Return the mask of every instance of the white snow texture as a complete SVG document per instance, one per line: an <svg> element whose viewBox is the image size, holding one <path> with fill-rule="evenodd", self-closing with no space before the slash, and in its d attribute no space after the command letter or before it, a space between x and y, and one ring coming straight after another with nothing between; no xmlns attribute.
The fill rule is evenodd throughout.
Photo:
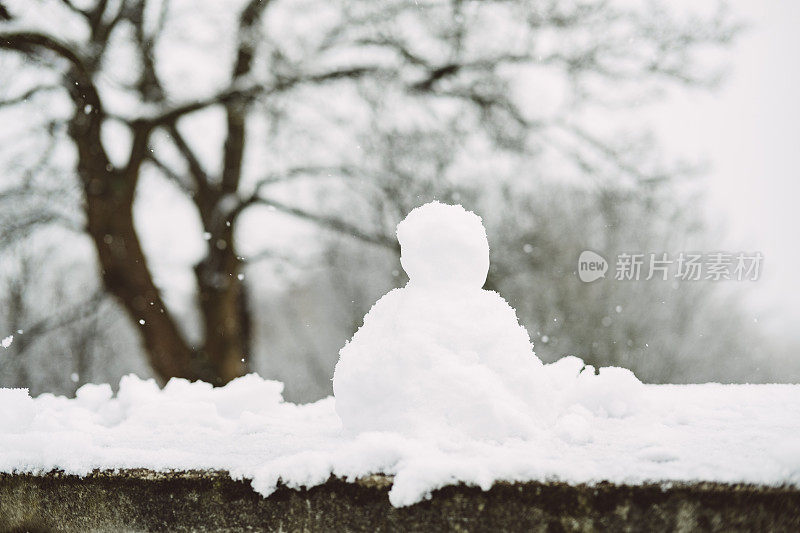
<svg viewBox="0 0 800 533"><path fill-rule="evenodd" d="M73 400L48 394L32 399L24 389L0 389L0 472L44 472L56 469L81 475L96 469L147 468L158 470L217 469L251 481L256 491L268 496L280 481L292 487L320 485L332 474L349 479L378 472L395 476L389 499L396 506L413 504L445 485L462 482L488 489L497 480L516 481L557 479L569 482L721 481L800 485L800 385L642 385L628 369L616 368L595 369L572 356L545 366L535 356L527 333L511 307L497 293L482 290L489 266L489 248L480 218L458 206L431 203L414 210L398 227L403 266L411 279L406 287L388 292L368 313L361 328L341 351L334 378L334 397L304 406L282 402L282 384L250 374L220 388L173 378L162 391L154 381L125 376L115 398L109 385L84 385Z"/></svg>
<svg viewBox="0 0 800 533"><path fill-rule="evenodd" d="M397 233L401 248L401 262L410 279L406 287L389 292L374 305L350 343L341 350L333 381L336 409L346 429L356 432L374 430L396 431L408 435L434 436L443 433L483 439L527 438L546 430L577 401L575 387L594 391L587 407L621 417L641 404L642 385L630 371L621 368L601 369L599 376L590 370L578 375L584 363L573 357L546 368L535 355L526 329L520 325L514 310L498 293L482 290L489 268L489 246L481 218L462 207L433 202L414 209L398 226Z"/></svg>

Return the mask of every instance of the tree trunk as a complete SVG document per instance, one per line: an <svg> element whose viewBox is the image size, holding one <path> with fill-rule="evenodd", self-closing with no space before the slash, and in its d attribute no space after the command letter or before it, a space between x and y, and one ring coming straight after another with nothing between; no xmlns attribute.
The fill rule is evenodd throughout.
<svg viewBox="0 0 800 533"><path fill-rule="evenodd" d="M168 311L152 278L134 226L133 215L133 203L141 165L146 148L146 136L135 130L131 157L124 169L117 169L110 162L101 142L101 130L104 113L98 96L90 78L75 71L69 78L77 81L70 88L71 96L77 105L68 130L78 150L77 172L83 184L85 199L86 228L95 245L104 284L109 293L116 297L140 331L149 363L162 382L174 377L197 379L198 374L193 364L193 350L185 341Z"/></svg>
<svg viewBox="0 0 800 533"><path fill-rule="evenodd" d="M166 308L159 291L154 283L134 227L132 212L133 192L127 179L116 172L109 173L97 170L106 174L102 177L84 178L86 201L87 229L95 245L105 288L117 298L139 329L150 365L163 382L174 376L197 380L198 374L193 364L193 354Z"/></svg>
<svg viewBox="0 0 800 533"><path fill-rule="evenodd" d="M204 328L204 344L199 353L199 360L203 368L201 378L216 385L224 384L246 372L250 346L250 323L245 291L240 279L241 263L235 252L232 227L225 225L222 230L214 233L208 241L208 253L205 259L194 268L198 287L198 300Z"/></svg>
<svg viewBox="0 0 800 533"><path fill-rule="evenodd" d="M250 323L245 291L239 277L241 265L234 247L233 228L235 218L225 211L226 198L236 195L242 174L248 104L232 102L225 105L227 133L223 148L223 166L219 184L213 184L206 180L203 172L198 172L200 186L196 200L206 231L210 234L207 257L195 267L199 296L199 305L204 325L205 342L200 354L200 359L207 370L206 379L215 384L223 384L243 374L247 368L246 362L250 347ZM239 43L231 79L234 84L251 71L255 48L252 33L270 0L250 0L241 13L239 23Z"/></svg>

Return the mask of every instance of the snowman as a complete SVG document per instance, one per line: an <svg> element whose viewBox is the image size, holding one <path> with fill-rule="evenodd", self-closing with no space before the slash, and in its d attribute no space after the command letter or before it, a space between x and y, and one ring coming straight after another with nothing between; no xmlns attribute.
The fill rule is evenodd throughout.
<svg viewBox="0 0 800 533"><path fill-rule="evenodd" d="M396 228L401 250L401 264L409 278L408 284L383 296L366 315L362 326L341 350L333 380L336 410L346 431L390 431L413 435L432 436L445 434L485 439L525 438L535 432L546 406L536 402L550 396L543 365L535 355L527 331L520 324L513 308L496 292L483 290L489 267L489 246L481 218L460 206L433 202L414 209Z"/></svg>

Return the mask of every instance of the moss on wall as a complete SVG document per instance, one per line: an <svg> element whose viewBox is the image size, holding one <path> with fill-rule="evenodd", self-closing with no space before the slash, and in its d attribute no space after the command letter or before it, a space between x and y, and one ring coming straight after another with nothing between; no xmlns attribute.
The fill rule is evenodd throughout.
<svg viewBox="0 0 800 533"><path fill-rule="evenodd" d="M97 472L82 478L54 472L42 476L0 474L0 531L215 531L234 530L297 531L651 531L800 531L800 490L792 487L768 487L708 483L669 485L570 485L562 483L499 483L487 492L475 487L453 486L436 491L431 499L406 508L393 508L387 500L392 478L376 475L351 483L334 478L320 486L300 491L282 487L267 499L254 492L247 481L233 481L223 472L193 472L157 473L140 469L117 472Z"/></svg>

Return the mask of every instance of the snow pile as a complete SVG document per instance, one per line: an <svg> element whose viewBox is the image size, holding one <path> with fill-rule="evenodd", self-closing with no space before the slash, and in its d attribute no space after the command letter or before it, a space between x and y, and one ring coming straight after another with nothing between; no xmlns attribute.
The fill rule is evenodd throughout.
<svg viewBox="0 0 800 533"><path fill-rule="evenodd" d="M550 428L574 403L618 417L631 413L640 402L640 382L625 369L602 369L598 376L575 357L546 368L535 355L527 331L519 323L514 309L496 292L482 290L489 268L489 245L480 217L462 207L434 202L413 210L398 226L397 233L401 248L401 262L410 279L406 287L392 291L379 300L365 317L363 325L341 352L334 376L335 407L346 429L354 431L385 430L411 435L436 435L444 433L487 439L526 438ZM572 412L573 425L583 424L580 415Z"/></svg>
<svg viewBox="0 0 800 533"><path fill-rule="evenodd" d="M115 397L107 385L84 385L74 400L45 394L32 400L23 389L0 389L0 472L44 472L56 469L81 475L96 469L147 468L156 470L215 469L229 471L235 479L249 479L256 490L267 497L280 481L292 487L323 484L331 474L350 479L374 473L396 475L389 499L397 506L413 504L443 485L464 482L488 489L495 481L558 480L569 482L721 481L800 485L800 385L727 385L643 386L642 398L647 406L624 418L613 418L605 411L617 404L610 389L600 390L607 406L597 410L590 401L596 390L574 389L576 403L564 411L552 427L528 438L497 441L465 438L444 432L431 436L410 436L390 431L371 431L358 434L343 431L332 397L306 406L284 403L280 396L281 384L251 374L220 388L174 379L161 391L154 382L125 376Z"/></svg>
<svg viewBox="0 0 800 533"><path fill-rule="evenodd" d="M255 490L267 496L282 482L291 487L321 485L333 474L350 480L378 472L395 476L389 499L397 506L413 504L441 486L461 482L488 488L496 481L559 480L574 482L710 481L800 485L800 385L740 385L643 386L628 369L614 368L595 369L573 356L545 366L535 357L529 338L512 308L497 293L481 290L489 267L487 238L479 217L459 207L434 203L413 211L398 228L403 264L411 279L406 287L392 291L377 302L350 343L342 349L334 380L335 397L307 405L285 404L281 395L283 384L250 374L219 388L174 378L161 390L154 381L123 377L116 397L109 385L84 385L73 400L46 394L32 400L25 389L0 389L0 472L44 472L56 469L83 475L95 469L147 468L157 470L216 469L250 480Z"/></svg>
<svg viewBox="0 0 800 533"><path fill-rule="evenodd" d="M28 427L28 423L34 411L34 407L33 400L29 397L27 389L8 388L0 388L0 431L9 433L23 431Z"/></svg>

